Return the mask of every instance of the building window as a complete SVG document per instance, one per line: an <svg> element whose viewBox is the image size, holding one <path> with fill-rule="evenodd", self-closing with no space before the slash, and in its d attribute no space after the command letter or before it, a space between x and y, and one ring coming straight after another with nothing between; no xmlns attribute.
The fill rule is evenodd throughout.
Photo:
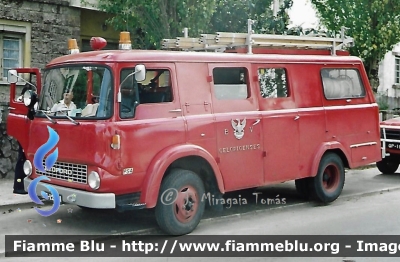
<svg viewBox="0 0 400 262"><path fill-rule="evenodd" d="M400 84L400 56L396 56L395 59L395 84Z"/></svg>
<svg viewBox="0 0 400 262"><path fill-rule="evenodd" d="M29 68L31 60L31 24L27 22L16 21L3 19L0 19L0 83L3 84L7 81L8 70L14 68L20 67L21 68ZM23 74L21 74L21 77L28 77Z"/></svg>
<svg viewBox="0 0 400 262"><path fill-rule="evenodd" d="M12 36L5 34L7 35L0 35L0 44L1 48L0 53L0 57L3 57L1 66L2 68L2 75L3 77L7 77L8 70L14 68L22 67L22 42L21 38Z"/></svg>
<svg viewBox="0 0 400 262"><path fill-rule="evenodd" d="M275 98L288 97L288 92L287 81L286 70L283 68L262 68L258 70L258 76L261 96L264 98Z"/></svg>

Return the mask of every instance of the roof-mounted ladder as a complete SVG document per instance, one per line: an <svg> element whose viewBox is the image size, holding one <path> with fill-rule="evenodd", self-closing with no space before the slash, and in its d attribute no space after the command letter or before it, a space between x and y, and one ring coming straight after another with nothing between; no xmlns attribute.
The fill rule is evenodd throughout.
<svg viewBox="0 0 400 262"><path fill-rule="evenodd" d="M215 34L203 34L198 38L189 38L187 28L184 29L184 37L178 37L175 39L164 39L162 43L162 49L170 49L192 51L205 51L209 50L216 51L223 51L227 48L243 46L247 46L248 54L252 54L252 47L271 47L290 48L313 49L330 49L332 55L336 55L336 51L341 50L345 47L352 46L354 45L354 39L345 36L345 27L342 27L341 36L340 38L333 38L309 36L274 35L272 34L254 34L252 27L254 21L250 19L248 21L248 33L238 33L218 32Z"/></svg>

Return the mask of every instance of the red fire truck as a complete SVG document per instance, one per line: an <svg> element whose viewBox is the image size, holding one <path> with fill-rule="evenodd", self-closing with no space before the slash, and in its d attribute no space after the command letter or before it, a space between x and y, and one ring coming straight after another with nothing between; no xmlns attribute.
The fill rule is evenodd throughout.
<svg viewBox="0 0 400 262"><path fill-rule="evenodd" d="M325 203L332 202L341 194L345 179L345 168L354 168L381 160L378 108L371 90L362 61L340 49L353 42L345 36L334 38L253 34L250 29L248 33L220 33L193 38L185 37L164 40L163 48L180 50L131 50L129 35L121 33L120 50L99 50L106 44L104 39L92 38L93 51L80 53L76 46L71 46L70 54L52 60L41 73L38 69L11 69L8 78L11 84L10 112L8 118L8 134L16 138L23 147L27 160L24 166L27 177L24 181L25 189L36 177L44 175L52 180L38 183L37 193L48 190L42 185L49 184L57 190L64 203L77 205L83 208L128 210L154 207L157 223L168 234L179 235L188 233L195 229L201 219L206 205L205 195L223 199L223 193L293 180L299 193ZM34 152L49 139L48 126L59 135L57 162L44 173L33 166ZM26 74L36 75L37 89L24 94L24 103L16 101L16 81ZM61 110L53 110L67 92L73 93L73 107Z"/></svg>

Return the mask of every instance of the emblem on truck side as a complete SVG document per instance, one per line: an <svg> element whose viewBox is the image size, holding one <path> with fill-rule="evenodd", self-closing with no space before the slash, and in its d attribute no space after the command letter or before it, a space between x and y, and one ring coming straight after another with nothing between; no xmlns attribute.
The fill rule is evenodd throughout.
<svg viewBox="0 0 400 262"><path fill-rule="evenodd" d="M244 135L244 130L246 123L246 119L244 119L241 123L240 119L236 119L237 123L232 118L231 123L234 130L234 134L237 139L242 139Z"/></svg>

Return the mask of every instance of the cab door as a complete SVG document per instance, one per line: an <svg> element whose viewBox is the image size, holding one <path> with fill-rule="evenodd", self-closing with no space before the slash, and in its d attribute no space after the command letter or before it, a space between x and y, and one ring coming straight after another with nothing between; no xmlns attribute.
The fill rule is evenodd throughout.
<svg viewBox="0 0 400 262"><path fill-rule="evenodd" d="M18 101L17 99L20 95L17 91L17 83L11 83L10 88L9 113L7 119L7 134L13 137L18 140L22 147L26 148L28 144L28 140L30 129L29 130L30 122L27 118L28 109L22 101ZM18 84L20 83L24 84L24 81L21 79L25 79L30 82L36 85L38 94L40 93L41 85L41 79L40 70L37 68L17 68L16 70L20 78ZM36 78L36 81L33 80Z"/></svg>
<svg viewBox="0 0 400 262"><path fill-rule="evenodd" d="M251 91L251 84L247 64L235 63L235 67L229 67L225 64L213 64L209 66L209 73L211 81L213 106L216 124L218 158L217 159L223 178L225 187L227 191L259 186L263 184L263 150L262 133L261 116L258 110L258 105L257 101L254 97L256 94Z"/></svg>

